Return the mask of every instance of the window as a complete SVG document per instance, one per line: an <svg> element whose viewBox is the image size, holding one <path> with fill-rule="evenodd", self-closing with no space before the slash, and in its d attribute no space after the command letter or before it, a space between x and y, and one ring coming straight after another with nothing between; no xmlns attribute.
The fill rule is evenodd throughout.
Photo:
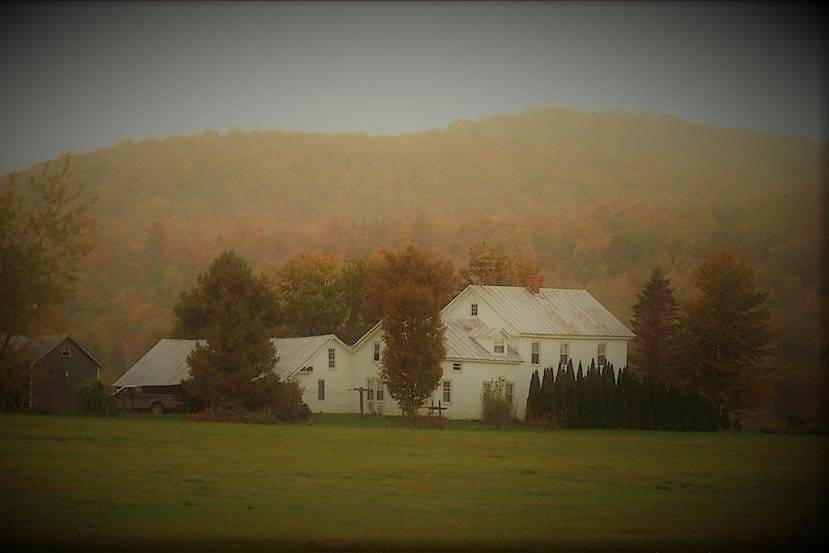
<svg viewBox="0 0 829 553"><path fill-rule="evenodd" d="M335 363L335 348L329 348L328 351L328 364L329 368L335 368L336 364Z"/></svg>
<svg viewBox="0 0 829 553"><path fill-rule="evenodd" d="M606 343L599 343L597 349L597 357L598 365L602 367L607 363L606 355Z"/></svg>
<svg viewBox="0 0 829 553"><path fill-rule="evenodd" d="M318 380L318 400L321 401L325 400L325 381L323 380Z"/></svg>
<svg viewBox="0 0 829 553"><path fill-rule="evenodd" d="M477 316L478 314L478 304L476 304L472 303L470 309L470 315L473 316Z"/></svg>
<svg viewBox="0 0 829 553"><path fill-rule="evenodd" d="M380 359L380 343L375 341L374 346L373 353L373 357L374 361L379 361Z"/></svg>
<svg viewBox="0 0 829 553"><path fill-rule="evenodd" d="M70 357L71 353L70 348L67 346L63 346L60 353L61 357Z"/></svg>
<svg viewBox="0 0 829 553"><path fill-rule="evenodd" d="M379 378L368 378L366 386L366 396L368 400L372 400L383 401L384 397L384 388L382 380Z"/></svg>
<svg viewBox="0 0 829 553"><path fill-rule="evenodd" d="M569 343L562 343L560 346L560 365L566 365L569 359Z"/></svg>
<svg viewBox="0 0 829 553"><path fill-rule="evenodd" d="M506 396L506 400L511 404L513 403L513 383L511 382L507 382L506 384L506 388L505 392Z"/></svg>
<svg viewBox="0 0 829 553"><path fill-rule="evenodd" d="M502 339L496 339L495 342L494 348L494 352L498 354L503 354L504 352L504 340Z"/></svg>
<svg viewBox="0 0 829 553"><path fill-rule="evenodd" d="M487 397L490 393L491 389L491 383L489 382L485 382L482 386L482 395L483 397Z"/></svg>
<svg viewBox="0 0 829 553"><path fill-rule="evenodd" d="M70 371L66 370L64 373L64 377L68 379L70 375Z"/></svg>
<svg viewBox="0 0 829 553"><path fill-rule="evenodd" d="M453 364L453 371L456 372L460 372L462 367L460 362L456 362L454 363Z"/></svg>
<svg viewBox="0 0 829 553"><path fill-rule="evenodd" d="M443 381L443 403L451 403L451 381Z"/></svg>
<svg viewBox="0 0 829 553"><path fill-rule="evenodd" d="M539 364L539 356L540 344L537 342L533 342L532 345L531 363L536 365Z"/></svg>

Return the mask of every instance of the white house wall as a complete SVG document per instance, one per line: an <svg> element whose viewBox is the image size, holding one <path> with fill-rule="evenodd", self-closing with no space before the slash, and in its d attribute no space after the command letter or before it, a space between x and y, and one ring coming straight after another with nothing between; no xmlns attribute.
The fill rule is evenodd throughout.
<svg viewBox="0 0 829 553"><path fill-rule="evenodd" d="M382 357L384 346L381 327L377 327L372 334L364 338L357 347L352 350L352 365L353 369L352 382L351 388L364 387L370 378L378 379L380 375L381 363L373 359L375 343L379 343ZM384 415L400 415L402 412L397 402L390 397L387 389L384 389L384 398L382 402L375 400L373 403L375 408L381 408ZM350 407L350 413L360 413L359 398L359 392L352 392ZM368 401L364 396L364 411L368 414L370 408Z"/></svg>
<svg viewBox="0 0 829 553"><path fill-rule="evenodd" d="M492 381L503 375L508 382L513 382L513 404L515 416L523 417L526 401L527 392L532 371L519 364L461 361L461 371L454 371L453 366L455 362L447 361L442 363L443 375L437 389L432 393L432 401L436 406L440 400L441 406L445 406L448 410L443 411L444 415L453 419L480 419L481 413L481 395L484 383ZM451 397L448 403L444 402L443 381L451 381Z"/></svg>
<svg viewBox="0 0 829 553"><path fill-rule="evenodd" d="M478 319L490 328L503 328L513 335L517 334L516 330L500 315L493 310L478 294L473 288L467 288L454 300L447 305L442 312L443 319ZM477 304L477 316L471 316L471 304Z"/></svg>
<svg viewBox="0 0 829 553"><path fill-rule="evenodd" d="M351 348L343 346L341 342L332 339L311 357L307 365L313 366L313 371L309 373L298 373L294 377L303 389L303 401L308 405L312 412L337 413L346 413L351 412L351 395L355 393L351 391L352 369L353 358ZM318 400L318 380L325 380L325 400ZM329 348L335 348L335 368L329 368L328 357Z"/></svg>

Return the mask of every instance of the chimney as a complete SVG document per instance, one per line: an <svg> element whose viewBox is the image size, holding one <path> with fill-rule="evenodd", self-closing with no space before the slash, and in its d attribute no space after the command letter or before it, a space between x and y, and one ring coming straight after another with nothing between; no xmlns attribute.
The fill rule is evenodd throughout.
<svg viewBox="0 0 829 553"><path fill-rule="evenodd" d="M525 285L528 291L535 295L538 295L543 281L542 275L535 273L537 274L528 275L525 279Z"/></svg>

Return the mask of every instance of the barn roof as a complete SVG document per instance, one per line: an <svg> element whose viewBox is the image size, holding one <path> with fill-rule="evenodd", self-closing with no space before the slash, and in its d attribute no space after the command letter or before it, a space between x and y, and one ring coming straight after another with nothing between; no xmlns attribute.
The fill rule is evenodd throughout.
<svg viewBox="0 0 829 553"><path fill-rule="evenodd" d="M142 386L156 386L177 385L189 378L190 372L187 357L197 343L204 344L205 340L161 339L124 374L114 384L115 388ZM277 352L277 361L273 368L274 372L284 377L301 368L309 358L332 339L337 339L334 334L295 338L271 338Z"/></svg>
<svg viewBox="0 0 829 553"><path fill-rule="evenodd" d="M497 355L491 352L476 341L475 337L480 335L481 331L491 330L480 321L475 319L445 319L446 359L459 359L500 362L523 362L521 356L511 348L508 347L505 355Z"/></svg>
<svg viewBox="0 0 829 553"><path fill-rule="evenodd" d="M19 336L13 339L14 342L24 344L30 349L36 363L55 348L67 339L71 341L98 366L102 366L92 354L79 342L67 334L62 334L58 335L40 335L28 337Z"/></svg>
<svg viewBox="0 0 829 553"><path fill-rule="evenodd" d="M519 333L562 336L588 336L633 338L634 334L587 291L575 289L541 288L537 295L524 287L471 285L466 289L472 289Z"/></svg>

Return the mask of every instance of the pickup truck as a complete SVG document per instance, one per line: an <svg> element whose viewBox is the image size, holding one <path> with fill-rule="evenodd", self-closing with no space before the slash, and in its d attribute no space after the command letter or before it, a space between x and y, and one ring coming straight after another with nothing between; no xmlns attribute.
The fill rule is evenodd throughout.
<svg viewBox="0 0 829 553"><path fill-rule="evenodd" d="M117 407L127 411L149 412L158 415L168 412L184 412L189 411L189 402L180 386L144 386L140 387L125 387L117 389L113 394L113 398Z"/></svg>

